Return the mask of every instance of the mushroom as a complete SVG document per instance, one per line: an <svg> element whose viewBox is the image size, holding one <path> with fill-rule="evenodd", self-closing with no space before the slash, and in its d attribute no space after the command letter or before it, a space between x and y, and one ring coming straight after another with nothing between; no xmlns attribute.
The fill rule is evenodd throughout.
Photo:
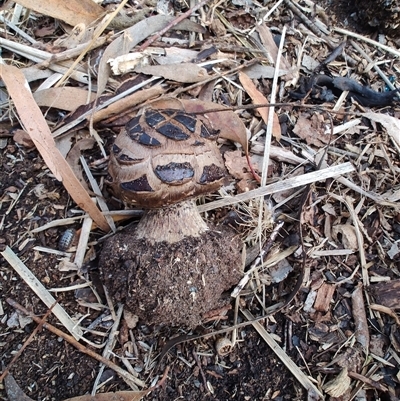
<svg viewBox="0 0 400 401"><path fill-rule="evenodd" d="M169 109L147 109L143 114L130 120L122 130L112 146L106 182L114 195L126 203L147 209L135 229L116 234L105 243L100 259L100 266L106 287L114 299L125 303L127 308L150 323L183 324L192 328L202 322L202 315L227 303L221 295L240 279L241 260L239 251L240 247L234 233L226 227L209 228L198 212L194 199L199 196L213 192L222 186L226 173L221 155L216 143L218 132L212 129L206 119L181 110Z"/></svg>

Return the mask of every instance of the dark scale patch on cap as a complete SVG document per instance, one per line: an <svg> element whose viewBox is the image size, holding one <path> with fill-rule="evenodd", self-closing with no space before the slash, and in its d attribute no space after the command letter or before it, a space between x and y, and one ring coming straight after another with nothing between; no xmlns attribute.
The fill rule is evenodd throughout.
<svg viewBox="0 0 400 401"><path fill-rule="evenodd" d="M201 128L200 136L204 138L208 138L213 139L217 137L219 133L219 131L217 130L210 130L203 124L202 123Z"/></svg>
<svg viewBox="0 0 400 401"><path fill-rule="evenodd" d="M183 132L180 128L173 124L168 122L157 128L157 131L166 137L177 141L181 141L185 140L189 138L189 137L190 136Z"/></svg>
<svg viewBox="0 0 400 401"><path fill-rule="evenodd" d="M155 174L157 175L160 180L168 184L180 184L190 179L194 176L194 170L189 162L182 163L178 163L172 162L168 164L161 166L157 166L155 170Z"/></svg>
<svg viewBox="0 0 400 401"><path fill-rule="evenodd" d="M203 146L204 144L205 143L197 140L191 145L194 146Z"/></svg>
<svg viewBox="0 0 400 401"><path fill-rule="evenodd" d="M133 133L129 132L129 135L131 139L141 144L142 145L152 147L156 147L161 146L161 144L156 138L152 137L146 133L144 132L137 133Z"/></svg>
<svg viewBox="0 0 400 401"><path fill-rule="evenodd" d="M142 132L142 129L140 123L140 116L137 116L129 121L126 125L126 129L130 135L132 133L137 133Z"/></svg>
<svg viewBox="0 0 400 401"><path fill-rule="evenodd" d="M196 123L197 121L195 117L191 115L184 113L179 113L173 118L177 121L183 125L190 131L193 133L194 132L195 132L196 127Z"/></svg>
<svg viewBox="0 0 400 401"><path fill-rule="evenodd" d="M142 160L143 162L143 158L133 158L125 154L121 154L117 156L118 161L122 164L136 164L141 162Z"/></svg>
<svg viewBox="0 0 400 401"><path fill-rule="evenodd" d="M145 113L145 120L148 125L152 127L154 127L160 123L161 122L165 120L165 117L159 112L155 110L147 110Z"/></svg>
<svg viewBox="0 0 400 401"><path fill-rule="evenodd" d="M117 155L117 154L121 152L121 148L119 148L115 143L112 147L112 152Z"/></svg>
<svg viewBox="0 0 400 401"><path fill-rule="evenodd" d="M149 183L146 175L144 175L139 178L128 182L121 183L121 189L132 192L154 192L152 188Z"/></svg>
<svg viewBox="0 0 400 401"><path fill-rule="evenodd" d="M200 178L200 184L205 184L212 183L221 179L225 176L224 170L218 166L214 164L209 165L211 166L205 166L203 170L202 176Z"/></svg>

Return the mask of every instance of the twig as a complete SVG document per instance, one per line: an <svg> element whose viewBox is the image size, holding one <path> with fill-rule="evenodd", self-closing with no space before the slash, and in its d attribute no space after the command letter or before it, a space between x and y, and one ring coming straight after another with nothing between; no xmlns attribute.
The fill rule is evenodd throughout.
<svg viewBox="0 0 400 401"><path fill-rule="evenodd" d="M366 37L352 32L341 28L334 28L334 31L363 41L383 50L388 52L396 56L396 57L400 57L400 51L397 50L391 47L385 45Z"/></svg>
<svg viewBox="0 0 400 401"><path fill-rule="evenodd" d="M38 324L31 334L20 349L19 350L14 356L13 358L5 369L0 377L0 383L4 379L7 374L8 374L9 370L22 353L25 349L33 340L36 334L42 327L44 323L45 322L52 311L53 307L57 304L57 300L47 311L43 317L38 323Z"/></svg>
<svg viewBox="0 0 400 401"><path fill-rule="evenodd" d="M32 273L27 267L8 246L1 254L21 277L45 304L49 309L56 301L54 298L37 278ZM64 326L72 335L78 339L82 338L82 332L81 328L77 326L61 305L57 304L53 307L53 312Z"/></svg>
<svg viewBox="0 0 400 401"><path fill-rule="evenodd" d="M229 205L249 200L261 196L269 195L278 192L283 191L312 183L318 181L322 181L329 178L335 177L355 171L354 165L353 167L351 163L347 162L339 165L330 167L313 172L304 174L301 176L294 177L262 187L234 196L227 196L219 200L198 206L199 212L204 212Z"/></svg>
<svg viewBox="0 0 400 401"><path fill-rule="evenodd" d="M164 34L173 27L188 17L194 12L209 2L211 0L203 0L195 6L191 8L187 11L167 24L167 26L151 37L144 43L138 48L138 52L142 52L154 42L157 40Z"/></svg>
<svg viewBox="0 0 400 401"><path fill-rule="evenodd" d="M71 336L67 334L50 324L44 322L43 327L50 331L57 336L61 337L81 352L88 355L112 369L117 373L124 379L135 384L140 387L144 387L145 385L142 381L120 368L119 366L100 355L82 345ZM13 307L18 310L31 317L35 322L40 323L42 319L34 315L17 302L9 298L6 301Z"/></svg>
<svg viewBox="0 0 400 401"><path fill-rule="evenodd" d="M118 6L111 14L107 15L107 19L101 24L97 27L93 35L93 39L90 42L73 63L68 70L55 86L58 87L62 85L68 78L75 68L83 58L87 52L91 50L92 46L97 40L113 19L119 12L124 6L128 0L122 0Z"/></svg>
<svg viewBox="0 0 400 401"><path fill-rule="evenodd" d="M117 332L119 326L123 311L123 305L119 305L119 308L117 314L117 318L114 322L113 326L109 334L109 338L108 339L105 347L102 354L104 358L109 359L111 351L112 351L115 345ZM103 373L105 365L101 364L100 368L94 383L91 395L94 396L96 393L100 379Z"/></svg>

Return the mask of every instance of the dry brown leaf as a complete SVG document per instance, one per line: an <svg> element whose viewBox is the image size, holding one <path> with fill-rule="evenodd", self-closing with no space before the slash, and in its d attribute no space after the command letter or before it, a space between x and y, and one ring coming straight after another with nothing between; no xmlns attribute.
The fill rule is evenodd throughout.
<svg viewBox="0 0 400 401"><path fill-rule="evenodd" d="M264 24L257 27L257 32L259 33L261 41L264 46L267 50L267 51L271 56L271 61L275 64L279 50L276 44L272 34L268 26ZM283 55L281 57L280 64L279 68L289 71L292 69L290 64ZM293 79L294 76L292 72L288 72L286 75L286 79Z"/></svg>
<svg viewBox="0 0 400 401"><path fill-rule="evenodd" d="M251 98L254 104L269 104L268 100L259 92L251 79L244 73L240 71L239 75L239 79L241 83L245 90ZM273 118L273 124L272 133L274 137L279 141L281 137L281 129L278 117L274 111ZM257 110L260 114L266 125L268 122L268 113L269 115L268 107L263 108L257 108Z"/></svg>
<svg viewBox="0 0 400 401"><path fill-rule="evenodd" d="M148 394L148 391L121 391L119 392L113 392L96 394L95 396L87 395L76 397L66 399L63 401L139 401Z"/></svg>
<svg viewBox="0 0 400 401"><path fill-rule="evenodd" d="M166 79L184 83L194 83L202 81L209 77L206 69L198 66L192 63L182 63L178 64L156 65L139 66L135 67L135 71L141 73L154 76L160 76Z"/></svg>
<svg viewBox="0 0 400 401"><path fill-rule="evenodd" d="M322 147L329 142L329 136L325 134L325 123L322 115L313 114L311 117L307 114L303 114L299 116L299 117L293 130L294 133L301 138L306 140L307 144L316 146L317 147Z"/></svg>
<svg viewBox="0 0 400 401"><path fill-rule="evenodd" d="M21 122L33 141L48 167L59 181L61 181L71 196L80 208L86 211L103 231L109 231L109 227L107 222L103 215L93 202L87 192L82 186L76 177L68 164L56 146L48 126L42 114L33 97L28 84L22 72L17 67L6 65L1 65L0 72L9 94L13 101L18 112Z"/></svg>
<svg viewBox="0 0 400 401"><path fill-rule="evenodd" d="M341 225L336 225L332 227L332 236L335 241L339 241L338 233L342 239L340 241L343 245L345 249L358 250L358 243L355 229L353 225L347 224L339 224Z"/></svg>
<svg viewBox="0 0 400 401"><path fill-rule="evenodd" d="M373 112L369 112L362 115L366 117L371 120L379 123L384 126L390 136L396 144L400 147L400 121L398 118L385 114L377 113Z"/></svg>
<svg viewBox="0 0 400 401"><path fill-rule="evenodd" d="M65 22L70 25L74 26L80 23L90 24L106 12L104 9L91 0L70 0L66 1L62 0L49 0L43 1L21 0L16 0L15 2L38 13L52 17Z"/></svg>
<svg viewBox="0 0 400 401"><path fill-rule="evenodd" d="M86 90L76 87L59 87L57 88L51 88L35 92L33 96L36 102L40 106L52 107L64 110L71 111L76 109L81 105L93 100L95 97L95 93L90 93Z"/></svg>
<svg viewBox="0 0 400 401"><path fill-rule="evenodd" d="M246 157L242 155L242 150L236 150L234 151L229 151L224 153L225 163L226 166L230 175L237 179L242 180L252 180L253 178L252 173L250 172Z"/></svg>
<svg viewBox="0 0 400 401"><path fill-rule="evenodd" d="M163 15L156 15L143 20L122 32L124 33L108 45L104 52L98 68L98 95L100 95L104 90L111 72L111 68L107 61L109 60L128 53L131 49L151 35L165 27L165 26L175 18ZM204 29L200 25L188 20L184 20L173 28L174 29L190 30L194 32L198 32Z"/></svg>
<svg viewBox="0 0 400 401"><path fill-rule="evenodd" d="M243 155L242 150L234 150L236 151L225 152L224 155L225 161L225 165L230 175L239 180L236 185L238 192L242 193L257 188L258 184L255 180L250 168L248 164L247 157ZM253 166L258 165L257 161L251 160ZM259 172L262 167L262 161L260 167L255 167ZM252 155L256 157L258 155Z"/></svg>
<svg viewBox="0 0 400 401"><path fill-rule="evenodd" d="M18 129L13 132L13 141L17 143L28 148L32 148L35 146L34 143L31 138L27 132L21 129Z"/></svg>
<svg viewBox="0 0 400 401"><path fill-rule="evenodd" d="M368 328L368 323L364 303L363 293L362 292L363 286L360 282L355 289L352 294L352 313L355 324L355 336L357 341L363 346L365 351L368 352L369 345L370 339Z"/></svg>

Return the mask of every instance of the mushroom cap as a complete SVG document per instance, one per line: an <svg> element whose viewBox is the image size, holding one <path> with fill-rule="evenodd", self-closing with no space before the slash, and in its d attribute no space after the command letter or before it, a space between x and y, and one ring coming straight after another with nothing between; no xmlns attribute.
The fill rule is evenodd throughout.
<svg viewBox="0 0 400 401"><path fill-rule="evenodd" d="M106 182L115 196L128 203L137 205L148 209L159 208L177 203L193 197L213 192L221 187L225 174L225 170L222 157L216 144L218 132L208 127L203 118L181 110L169 109L147 109L143 114L134 118L128 122L117 137L111 150Z"/></svg>

